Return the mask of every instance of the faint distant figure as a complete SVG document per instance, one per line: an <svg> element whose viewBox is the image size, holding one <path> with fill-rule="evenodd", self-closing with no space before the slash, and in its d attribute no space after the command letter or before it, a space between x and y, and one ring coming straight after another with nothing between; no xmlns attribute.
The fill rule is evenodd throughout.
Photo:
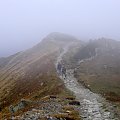
<svg viewBox="0 0 120 120"><path fill-rule="evenodd" d="M62 66L63 65L59 62L57 66L57 70L60 75L61 75Z"/></svg>
<svg viewBox="0 0 120 120"><path fill-rule="evenodd" d="M65 77L66 79L66 69L63 65L62 70L62 77Z"/></svg>

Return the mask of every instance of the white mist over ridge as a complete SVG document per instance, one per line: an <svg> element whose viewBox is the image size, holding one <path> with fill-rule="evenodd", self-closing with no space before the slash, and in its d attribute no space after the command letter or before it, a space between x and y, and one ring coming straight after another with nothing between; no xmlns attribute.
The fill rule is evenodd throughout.
<svg viewBox="0 0 120 120"><path fill-rule="evenodd" d="M18 51L20 51L29 48L37 43L48 34L54 31L56 31L69 34L74 36L81 40L96 39L96 38L105 37L120 40L120 33L119 35L120 27L120 13L119 15L120 7L120 1L106 0L107 1L102 0L98 1L92 0L93 1L83 0L65 0L51 0L53 1L46 0L42 1L36 0L37 1L27 0L26 1L22 0L18 1L14 0L9 1L7 0L3 0L5 1L0 1L0 56L4 56L12 54Z"/></svg>

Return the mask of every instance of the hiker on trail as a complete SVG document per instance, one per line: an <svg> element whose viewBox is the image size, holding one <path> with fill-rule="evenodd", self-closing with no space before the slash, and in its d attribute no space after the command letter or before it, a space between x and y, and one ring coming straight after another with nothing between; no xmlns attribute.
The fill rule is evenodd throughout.
<svg viewBox="0 0 120 120"><path fill-rule="evenodd" d="M66 79L66 69L63 65L62 70L62 77L63 75Z"/></svg>
<svg viewBox="0 0 120 120"><path fill-rule="evenodd" d="M59 62L57 66L57 71L58 69L59 74L61 74L62 64Z"/></svg>

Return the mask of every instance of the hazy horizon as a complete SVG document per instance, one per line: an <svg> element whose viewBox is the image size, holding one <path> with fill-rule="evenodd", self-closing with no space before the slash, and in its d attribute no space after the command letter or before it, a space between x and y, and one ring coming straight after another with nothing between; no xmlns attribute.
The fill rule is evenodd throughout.
<svg viewBox="0 0 120 120"><path fill-rule="evenodd" d="M31 0L6 0L2 1L2 0L0 2L0 57L5 56L7 56L15 53L19 51L27 49L40 42L44 37L52 32L59 32L69 34L74 36L81 40L95 39L103 37L119 40L120 40L120 13L119 15L120 7L120 1L118 0L114 1L114 0L102 0L98 1L94 0L87 1L89 0L51 0L53 1L47 0L42 1L38 0L33 1Z"/></svg>

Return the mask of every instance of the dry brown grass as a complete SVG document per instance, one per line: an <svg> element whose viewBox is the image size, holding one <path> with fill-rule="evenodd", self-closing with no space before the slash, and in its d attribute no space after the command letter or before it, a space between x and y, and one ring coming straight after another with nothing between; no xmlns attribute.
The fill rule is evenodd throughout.
<svg viewBox="0 0 120 120"><path fill-rule="evenodd" d="M58 119L62 118L68 120L80 120L80 118L78 114L76 113L78 112L72 111L68 114L69 113L61 113L53 115L52 117L54 117Z"/></svg>
<svg viewBox="0 0 120 120"><path fill-rule="evenodd" d="M2 109L3 109L1 114L3 115L4 113L7 114L9 113L8 108L11 103L13 105L19 102L22 98L34 100L38 100L45 96L50 95L61 95L65 96L65 95L69 94L61 80L57 77L54 62L56 57L56 53L53 53L53 54L46 56L45 56L41 59L30 65L29 66L26 70L26 72L24 76L17 78L11 82L12 85L14 81L14 86L10 85L11 89L9 93L10 94L4 94L5 91L3 91L4 96L1 95L2 99L1 100L2 104L1 105ZM47 62L44 61L47 60ZM38 65L39 63L39 67ZM7 85L6 87L8 87ZM7 106L7 110L6 108Z"/></svg>

